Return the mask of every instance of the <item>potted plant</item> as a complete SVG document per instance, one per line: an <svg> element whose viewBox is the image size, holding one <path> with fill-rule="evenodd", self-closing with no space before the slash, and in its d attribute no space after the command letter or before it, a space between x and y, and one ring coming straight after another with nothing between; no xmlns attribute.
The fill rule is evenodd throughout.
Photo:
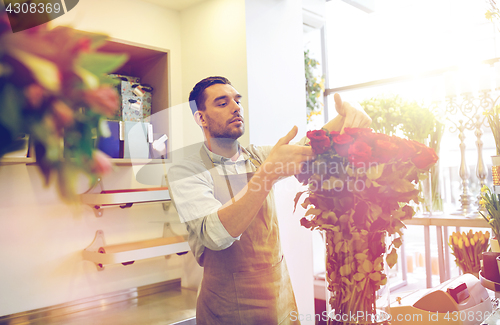
<svg viewBox="0 0 500 325"><path fill-rule="evenodd" d="M449 245L452 251L453 256L455 256L457 266L459 266L463 273L470 273L479 278L479 272L481 269L481 265L482 253L488 251L489 241L489 231L484 234L480 231L474 233L470 229L468 233L462 232L453 233L449 238Z"/></svg>
<svg viewBox="0 0 500 325"><path fill-rule="evenodd" d="M314 116L322 114L323 110L323 104L320 98L322 96L324 88L324 78L317 75L316 70L320 64L317 60L311 57L309 50L305 50L304 53L305 77L306 98L307 118L307 123L312 122Z"/></svg>
<svg viewBox="0 0 500 325"><path fill-rule="evenodd" d="M495 238L491 242L491 248L493 252L500 252L500 248L498 240L500 239L500 204L498 196L496 193L492 193L488 186L484 185L481 189L480 199L479 204L485 209L487 213L485 214L480 210L478 211L488 223L492 229Z"/></svg>

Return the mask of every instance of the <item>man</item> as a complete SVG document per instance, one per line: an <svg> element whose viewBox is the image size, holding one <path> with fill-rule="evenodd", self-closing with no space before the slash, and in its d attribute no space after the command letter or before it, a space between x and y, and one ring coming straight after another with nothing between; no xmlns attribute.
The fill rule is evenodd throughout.
<svg viewBox="0 0 500 325"><path fill-rule="evenodd" d="M241 96L225 77L209 77L196 84L191 93L189 99L196 123L201 127L205 137L205 142L199 153L170 168L168 175L171 194L181 219L185 221L189 234L189 244L199 264L204 267L203 278L197 303L197 324L292 324L291 312L297 310L288 272L281 249L272 185L280 178L297 174L302 163L315 157L309 146L288 144L298 132L296 126L272 147L251 146L242 149L237 140L245 132L243 109L240 102ZM339 131L345 126L367 127L372 120L364 113L341 101L336 94L336 105L339 116L325 125L326 129Z"/></svg>

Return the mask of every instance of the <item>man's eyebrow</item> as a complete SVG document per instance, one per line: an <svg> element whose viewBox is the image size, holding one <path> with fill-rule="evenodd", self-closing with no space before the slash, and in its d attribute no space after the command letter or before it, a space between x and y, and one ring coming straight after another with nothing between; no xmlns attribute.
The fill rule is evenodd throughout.
<svg viewBox="0 0 500 325"><path fill-rule="evenodd" d="M223 96L216 97L213 101L213 102L217 102L217 101L229 98L229 96L225 95L221 95ZM241 99L242 97L242 95L241 94L237 94L235 95L236 99Z"/></svg>

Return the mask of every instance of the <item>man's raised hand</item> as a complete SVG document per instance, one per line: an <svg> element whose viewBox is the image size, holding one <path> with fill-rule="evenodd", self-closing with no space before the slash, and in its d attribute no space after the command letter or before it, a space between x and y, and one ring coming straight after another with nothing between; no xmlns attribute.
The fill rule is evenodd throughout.
<svg viewBox="0 0 500 325"><path fill-rule="evenodd" d="M334 97L336 110L341 117L342 115L342 126L340 132L343 133L345 127L356 127L365 128L370 126L372 119L361 109L357 109L352 106L347 102L343 102L339 94L335 92Z"/></svg>

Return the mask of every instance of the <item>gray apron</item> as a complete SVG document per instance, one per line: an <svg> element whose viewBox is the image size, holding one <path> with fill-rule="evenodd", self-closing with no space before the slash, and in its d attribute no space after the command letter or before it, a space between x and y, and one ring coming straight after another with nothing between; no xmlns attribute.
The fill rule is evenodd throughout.
<svg viewBox="0 0 500 325"><path fill-rule="evenodd" d="M265 325L288 324L299 324L299 321L291 322L297 318L297 309L288 271L281 249L277 217L274 206L274 195L271 191L254 219L238 240L225 250L215 251L205 248L202 258L204 272L196 310L196 321L198 325L221 325L254 324ZM254 173L220 176L215 168L206 151L202 148L200 152L203 162L213 177L215 198L223 204L231 200L245 186ZM251 161L256 169L261 164L252 157Z"/></svg>

